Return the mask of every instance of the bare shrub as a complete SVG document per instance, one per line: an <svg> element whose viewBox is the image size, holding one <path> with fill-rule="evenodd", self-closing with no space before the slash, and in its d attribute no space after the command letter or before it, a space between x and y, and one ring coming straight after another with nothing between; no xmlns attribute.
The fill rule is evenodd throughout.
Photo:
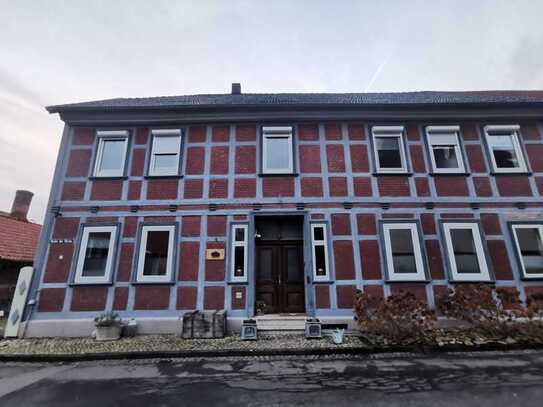
<svg viewBox="0 0 543 407"><path fill-rule="evenodd" d="M381 337L394 344L409 344L427 341L435 328L436 318L434 311L430 310L426 304L416 298L414 294L402 290L400 293L392 295L385 299L362 292L356 293L354 309L360 329L363 333Z"/></svg>

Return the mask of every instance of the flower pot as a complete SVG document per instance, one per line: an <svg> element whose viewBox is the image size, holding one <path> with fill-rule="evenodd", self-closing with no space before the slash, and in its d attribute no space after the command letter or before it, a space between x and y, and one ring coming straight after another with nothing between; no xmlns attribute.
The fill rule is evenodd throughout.
<svg viewBox="0 0 543 407"><path fill-rule="evenodd" d="M105 341L118 340L121 335L121 328L122 328L120 324L116 324L108 326L96 326L95 333L96 334L95 339L98 341Z"/></svg>

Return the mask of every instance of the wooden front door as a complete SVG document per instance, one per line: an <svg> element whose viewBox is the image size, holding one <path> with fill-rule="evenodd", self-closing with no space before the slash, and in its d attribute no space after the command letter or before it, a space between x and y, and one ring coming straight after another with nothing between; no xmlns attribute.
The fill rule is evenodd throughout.
<svg viewBox="0 0 543 407"><path fill-rule="evenodd" d="M303 245L303 241L261 241L256 244L256 310L261 309L265 313L305 313Z"/></svg>

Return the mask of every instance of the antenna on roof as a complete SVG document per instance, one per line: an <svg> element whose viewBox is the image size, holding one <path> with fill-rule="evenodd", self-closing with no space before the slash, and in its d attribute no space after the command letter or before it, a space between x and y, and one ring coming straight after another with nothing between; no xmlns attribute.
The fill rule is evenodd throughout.
<svg viewBox="0 0 543 407"><path fill-rule="evenodd" d="M241 94L241 84L239 83L232 83L231 88L231 94L233 95L237 95Z"/></svg>

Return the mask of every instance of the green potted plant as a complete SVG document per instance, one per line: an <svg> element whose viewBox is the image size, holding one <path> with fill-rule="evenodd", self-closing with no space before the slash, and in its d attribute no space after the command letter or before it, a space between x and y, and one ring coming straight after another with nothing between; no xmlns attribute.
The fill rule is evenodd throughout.
<svg viewBox="0 0 543 407"><path fill-rule="evenodd" d="M117 340L121 337L122 321L120 317L117 313L111 311L103 313L99 316L94 319L95 323L95 340L100 341Z"/></svg>

